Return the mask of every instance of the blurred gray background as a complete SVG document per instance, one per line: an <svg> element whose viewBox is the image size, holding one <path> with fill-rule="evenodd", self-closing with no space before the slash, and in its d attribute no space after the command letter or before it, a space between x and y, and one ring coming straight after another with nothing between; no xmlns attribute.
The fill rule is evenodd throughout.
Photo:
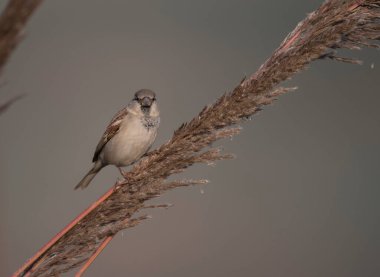
<svg viewBox="0 0 380 277"><path fill-rule="evenodd" d="M0 276L8 276L13 272L72 219L111 186L120 174L112 166L103 170L86 191L76 191L72 189L89 168L94 149L110 118L131 99L133 93L140 88L150 88L157 92L162 113L162 123L155 146L165 142L179 125L195 116L203 106L234 87L243 76L254 72L304 16L319 6L322 0L251 1L201 0L194 1L50 0L44 2L28 26L25 39L12 57L1 79L0 101L18 94L28 95L0 117L1 134L0 139ZM317 61L306 71L294 78L289 84L300 86L298 91L284 96L244 125L243 133L231 141L222 142L226 151L237 154L236 160L220 162L215 167L197 166L187 171L186 177L211 179L211 185L175 190L154 201L175 204L171 209L150 211L152 219L117 236L89 269L86 276L316 276L333 277L380 276L380 175L379 78L380 58L378 50L343 53L363 59L364 65L358 66L329 61ZM2 9L6 0L0 0Z"/></svg>

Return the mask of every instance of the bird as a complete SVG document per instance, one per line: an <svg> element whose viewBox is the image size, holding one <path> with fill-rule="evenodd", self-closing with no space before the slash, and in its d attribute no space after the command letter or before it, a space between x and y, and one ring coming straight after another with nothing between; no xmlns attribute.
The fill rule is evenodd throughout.
<svg viewBox="0 0 380 277"><path fill-rule="evenodd" d="M121 168L132 164L139 160L151 147L156 137L160 122L160 115L155 92L148 89L141 89L136 92L133 99L129 102L127 106L116 113L110 122L100 140L93 156L93 166L78 184L75 189L79 188L83 189L87 187L99 171L104 167L110 165L114 165L119 168L120 172L124 174Z"/></svg>

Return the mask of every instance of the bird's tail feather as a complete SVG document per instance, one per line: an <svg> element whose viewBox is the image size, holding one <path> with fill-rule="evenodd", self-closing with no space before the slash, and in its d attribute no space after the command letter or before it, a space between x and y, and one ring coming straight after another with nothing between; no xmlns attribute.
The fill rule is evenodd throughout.
<svg viewBox="0 0 380 277"><path fill-rule="evenodd" d="M89 171L78 184L79 185L75 186L75 190L79 188L83 189L87 187L96 175L103 167L102 163L99 161L97 161L94 165Z"/></svg>

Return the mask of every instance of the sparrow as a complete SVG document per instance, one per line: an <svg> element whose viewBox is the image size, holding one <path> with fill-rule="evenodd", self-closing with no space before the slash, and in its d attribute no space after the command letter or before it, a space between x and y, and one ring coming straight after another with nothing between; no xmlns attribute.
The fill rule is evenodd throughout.
<svg viewBox="0 0 380 277"><path fill-rule="evenodd" d="M112 119L107 127L96 148L93 158L93 166L74 189L86 188L99 171L104 167L108 165L114 165L119 168L120 172L123 173L120 167L131 165L142 157L151 147L156 137L160 121L158 103L157 105L156 96L153 91L146 89L141 89L135 93L134 97L127 106L118 112Z"/></svg>

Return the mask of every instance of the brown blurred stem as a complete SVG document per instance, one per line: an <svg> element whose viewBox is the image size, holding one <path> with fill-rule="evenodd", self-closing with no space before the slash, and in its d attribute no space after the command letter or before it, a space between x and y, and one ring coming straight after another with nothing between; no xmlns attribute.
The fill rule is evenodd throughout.
<svg viewBox="0 0 380 277"><path fill-rule="evenodd" d="M3 11L0 16L0 76L2 73L4 68L12 53L16 47L20 42L22 37L23 31L28 21L33 13L43 0L10 0ZM11 105L23 96L16 96L11 99L0 105L0 114L6 111Z"/></svg>
<svg viewBox="0 0 380 277"><path fill-rule="evenodd" d="M4 113L13 103L19 100L25 96L23 95L18 95L6 101L5 103L1 104L0 105L0 114Z"/></svg>
<svg viewBox="0 0 380 277"><path fill-rule="evenodd" d="M145 216L136 217L136 214L149 206L146 202L169 190L180 187L206 183L206 180L182 180L169 182L165 180L171 175L182 172L188 167L196 163L212 164L216 161L231 158L231 155L221 154L220 149L211 147L213 142L236 135L240 132L239 124L251 117L273 102L280 95L293 89L278 87L280 83L290 78L313 61L326 58L353 63L357 63L357 60L339 57L336 52L339 48L356 49L363 47L379 47L374 41L380 39L380 0L329 0L299 23L255 74L244 80L232 91L223 95L212 104L207 106L189 122L184 124L177 129L170 140L150 153L136 164L105 198L96 202L92 209L74 221L61 232L14 274L14 276L55 276L71 270L83 264L90 264L89 260L103 248L105 242L122 230L136 225L149 217Z"/></svg>
<svg viewBox="0 0 380 277"><path fill-rule="evenodd" d="M0 73L2 73L4 67L7 62L13 51L19 43L22 37L23 31L28 21L35 10L41 4L42 0L10 0L3 11L0 16Z"/></svg>

